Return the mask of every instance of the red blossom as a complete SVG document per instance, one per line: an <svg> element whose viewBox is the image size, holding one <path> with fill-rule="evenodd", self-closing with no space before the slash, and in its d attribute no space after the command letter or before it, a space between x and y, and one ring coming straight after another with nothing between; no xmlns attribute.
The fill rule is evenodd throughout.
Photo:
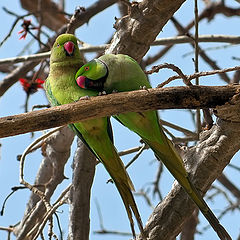
<svg viewBox="0 0 240 240"><path fill-rule="evenodd" d="M24 78L20 78L19 81L20 83L23 87L24 91L28 94L32 94L38 91L38 89L40 89L44 87L42 86L44 82L45 81L39 78L35 79L34 81L25 79Z"/></svg>
<svg viewBox="0 0 240 240"><path fill-rule="evenodd" d="M36 27L29 27L32 25L31 20L26 20L24 19L22 24L20 25L24 28L22 30L18 32L18 34L22 34L22 35L19 39L19 40L24 39L26 38L27 34L30 30L30 29L34 29L35 30L40 28Z"/></svg>
<svg viewBox="0 0 240 240"><path fill-rule="evenodd" d="M27 31L23 30L22 30L17 33L19 34L24 33L19 39L19 40L24 39L25 39L27 35Z"/></svg>

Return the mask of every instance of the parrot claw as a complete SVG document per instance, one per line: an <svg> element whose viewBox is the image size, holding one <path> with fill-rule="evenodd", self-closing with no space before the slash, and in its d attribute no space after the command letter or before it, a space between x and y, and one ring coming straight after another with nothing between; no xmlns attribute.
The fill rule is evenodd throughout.
<svg viewBox="0 0 240 240"><path fill-rule="evenodd" d="M103 91L98 93L99 96L106 95L107 94L106 91Z"/></svg>
<svg viewBox="0 0 240 240"><path fill-rule="evenodd" d="M86 96L80 97L79 100L89 100L90 98L87 94Z"/></svg>
<svg viewBox="0 0 240 240"><path fill-rule="evenodd" d="M140 86L140 90L147 90L148 92L148 88L145 86Z"/></svg>
<svg viewBox="0 0 240 240"><path fill-rule="evenodd" d="M113 179L108 179L106 183L109 184L107 183L112 183L113 184L114 183Z"/></svg>
<svg viewBox="0 0 240 240"><path fill-rule="evenodd" d="M118 91L114 89L112 92L113 93L117 93Z"/></svg>

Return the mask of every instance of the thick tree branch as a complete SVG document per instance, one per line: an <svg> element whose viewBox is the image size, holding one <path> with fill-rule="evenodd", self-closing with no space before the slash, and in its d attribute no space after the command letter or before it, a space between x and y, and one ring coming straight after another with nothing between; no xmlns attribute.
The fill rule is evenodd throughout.
<svg viewBox="0 0 240 240"><path fill-rule="evenodd" d="M71 189L70 196L70 214L69 231L68 240L89 240L90 222L89 216L90 208L90 199L92 183L95 174L96 158L89 150L83 142L78 138L78 143L74 158L73 167L73 185Z"/></svg>
<svg viewBox="0 0 240 240"><path fill-rule="evenodd" d="M187 150L185 156L187 164L188 172L190 172L192 176L191 178L197 188L204 193L208 190L214 180L220 176L223 170L227 165L235 153L239 150L240 146L239 136L240 132L240 127L239 123L232 123L219 120L217 124L212 127L211 130L205 131L200 135L200 140L196 146ZM195 207L195 205L189 198L184 190L176 183L162 202L157 205L147 223L145 230L150 239L166 240L171 239L179 234L185 221L190 217ZM229 230L231 236L231 229L226 229Z"/></svg>
<svg viewBox="0 0 240 240"><path fill-rule="evenodd" d="M116 54L119 53L128 54L139 62L149 49L150 45L156 38L159 33L167 22L180 7L185 0L174 0L170 1L166 0L145 0L139 3L136 2L132 3L132 7L130 9L130 14L121 18L117 20L115 25L116 31L111 42L110 46L105 53L112 53Z"/></svg>
<svg viewBox="0 0 240 240"><path fill-rule="evenodd" d="M65 16L65 15L57 5L57 4L50 0L39 1L37 0L20 0L21 4L23 8L32 13L36 16L34 17L40 17L41 15L42 23L42 24L54 31L57 31L60 27L68 22L68 20Z"/></svg>
<svg viewBox="0 0 240 240"><path fill-rule="evenodd" d="M181 233L181 237L180 240L194 240L194 237L196 232L196 228L199 222L198 217L199 209L198 211L197 207L191 216L185 223L183 229Z"/></svg>
<svg viewBox="0 0 240 240"><path fill-rule="evenodd" d="M159 89L137 90L139 91L126 92L111 94L105 96L93 97L88 100L82 100L78 102L37 111L11 116L0 118L0 137L5 137L35 131L46 129L84 120L91 119L98 117L109 116L120 113L132 111L141 111L161 109L178 109L183 108L185 109L213 107L220 106L228 102L239 90L239 85L234 85L232 86L203 86L181 87L174 87Z"/></svg>

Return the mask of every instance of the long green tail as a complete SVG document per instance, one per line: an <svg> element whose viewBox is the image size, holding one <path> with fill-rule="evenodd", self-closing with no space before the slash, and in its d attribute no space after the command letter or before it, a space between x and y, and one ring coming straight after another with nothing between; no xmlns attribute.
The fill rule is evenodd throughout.
<svg viewBox="0 0 240 240"><path fill-rule="evenodd" d="M144 236L143 230L143 226L139 212L133 196L132 191L134 191L134 187L132 182L114 146L107 130L105 131L103 127L106 123L106 121L102 119L98 120L90 120L80 123L76 123L71 126L77 134L85 143L89 148L103 164L109 174L114 182L119 192L125 206L130 223L131 228L132 232L134 238L136 238L134 227L134 223L133 219L132 214L133 213L137 221L140 230L142 235ZM89 131L84 131L86 129Z"/></svg>
<svg viewBox="0 0 240 240"><path fill-rule="evenodd" d="M119 183L115 181L115 184L120 194L125 206L127 213L128 217L130 221L131 228L134 238L136 238L136 236L134 228L134 223L132 217L132 212L133 212L138 224L138 226L143 237L144 235L144 233L142 221L137 207L131 191L128 186L127 186L123 183Z"/></svg>
<svg viewBox="0 0 240 240"><path fill-rule="evenodd" d="M150 140L143 139L153 150L157 158L162 161L171 173L185 190L191 198L196 204L202 213L208 221L217 234L221 240L230 240L232 239L223 226L219 222L217 218L211 210L206 203L203 198L195 187L190 180L188 174L185 169L182 160L176 151L174 147L170 141L165 137L166 142L163 144L158 143L149 141Z"/></svg>
<svg viewBox="0 0 240 240"><path fill-rule="evenodd" d="M142 235L144 236L144 233L142 221L136 204L133 196L132 191L134 191L134 187L127 172L126 171L124 166L118 155L116 154L111 160L111 164L110 164L106 162L110 162L103 157L101 160L111 177L115 184L120 194L127 212L128 217L129 219L132 232L134 238L136 238L136 236L134 228L134 222L132 216L132 211L137 221L139 229Z"/></svg>

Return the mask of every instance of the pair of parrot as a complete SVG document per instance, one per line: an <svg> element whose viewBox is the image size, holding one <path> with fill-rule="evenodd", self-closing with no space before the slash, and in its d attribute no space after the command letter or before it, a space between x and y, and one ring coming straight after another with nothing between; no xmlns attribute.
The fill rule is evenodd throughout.
<svg viewBox="0 0 240 240"><path fill-rule="evenodd" d="M50 64L50 73L45 83L45 87L48 98L52 105L60 105L78 101L81 97L88 96L97 96L99 92L111 93L114 91L120 92L137 90L141 87L151 88L146 76L136 61L127 55L120 54L116 55L110 54L105 55L93 60L82 66L82 59L77 44L77 40L75 36L70 34L62 34L56 40L51 51ZM190 180L188 174L185 169L181 158L176 151L172 143L165 135L159 122L157 111L146 111L144 112L134 112L119 114L114 117L125 126L139 135L149 146L153 151L158 159L161 160L171 173L177 180L196 204L202 213L216 232L221 240L230 240L231 238L224 228L220 223ZM113 180L120 194L126 209L130 224L133 236L135 236L134 224L132 214L133 213L137 221L141 233L144 238L144 232L141 218L132 193L134 189L133 185L113 144L111 125L108 117L104 117L72 124L71 127L88 147L103 164Z"/></svg>

